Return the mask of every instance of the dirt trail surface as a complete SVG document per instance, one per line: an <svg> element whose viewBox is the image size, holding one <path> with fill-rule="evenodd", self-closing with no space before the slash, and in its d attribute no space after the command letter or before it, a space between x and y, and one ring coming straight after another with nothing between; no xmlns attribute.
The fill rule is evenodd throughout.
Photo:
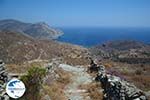
<svg viewBox="0 0 150 100"><path fill-rule="evenodd" d="M86 72L86 68L82 66L72 66L64 64L60 64L59 67L60 67L66 71L68 71L72 73L73 74L72 81L71 83L66 86L65 93L68 98L68 100L70 99L71 100L91 100L89 96L87 94L87 90L83 89L79 89L80 84L81 85L88 84L92 82L92 77Z"/></svg>

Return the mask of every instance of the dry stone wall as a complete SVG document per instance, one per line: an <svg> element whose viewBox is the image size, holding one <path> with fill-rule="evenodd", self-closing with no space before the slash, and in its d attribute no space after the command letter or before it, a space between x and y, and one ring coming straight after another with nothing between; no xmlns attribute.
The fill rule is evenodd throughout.
<svg viewBox="0 0 150 100"><path fill-rule="evenodd" d="M129 84L129 83L115 76L108 75L100 74L102 75L98 75L96 78L96 80L101 82L102 84L102 86L104 90L104 96L105 100L147 100L145 95L140 89L136 88L133 84Z"/></svg>
<svg viewBox="0 0 150 100"><path fill-rule="evenodd" d="M7 71L6 71L4 62L1 60L0 61L0 100L9 100L9 96L6 94L5 87L7 83L10 78L8 75Z"/></svg>
<svg viewBox="0 0 150 100"><path fill-rule="evenodd" d="M98 70L97 77L95 79L96 81L101 82L103 90L104 96L104 100L148 100L145 95L143 91L137 88L135 85L128 82L124 80L119 77L109 74L106 73L105 66L101 65L92 64L95 62L91 62L93 63L90 65L92 65L90 69L93 69L95 71L94 69Z"/></svg>

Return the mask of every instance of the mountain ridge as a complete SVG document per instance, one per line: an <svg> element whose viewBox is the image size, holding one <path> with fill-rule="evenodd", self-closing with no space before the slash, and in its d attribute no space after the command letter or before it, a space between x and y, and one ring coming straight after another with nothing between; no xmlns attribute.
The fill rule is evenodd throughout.
<svg viewBox="0 0 150 100"><path fill-rule="evenodd" d="M63 33L62 31L51 27L47 24L44 22L30 23L26 23L18 20L10 19L6 19L4 20L0 20L0 30L5 30L10 31L17 32L28 35L34 38L41 39L55 39L62 35Z"/></svg>

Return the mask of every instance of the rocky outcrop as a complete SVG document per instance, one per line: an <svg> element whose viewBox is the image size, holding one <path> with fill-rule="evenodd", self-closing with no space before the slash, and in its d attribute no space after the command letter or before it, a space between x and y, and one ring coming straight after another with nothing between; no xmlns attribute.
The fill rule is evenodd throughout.
<svg viewBox="0 0 150 100"><path fill-rule="evenodd" d="M6 94L5 88L6 84L10 78L8 75L8 74L5 69L5 66L2 60L0 60L0 100L9 100L9 96Z"/></svg>
<svg viewBox="0 0 150 100"><path fill-rule="evenodd" d="M106 73L105 66L101 65L99 66L100 65L96 65L98 67L96 67L92 67L95 68L99 67L98 68L99 70L98 69L97 77L95 79L96 81L101 82L104 94L104 100L147 100L147 99L143 91L139 89L134 85L116 76L112 75Z"/></svg>

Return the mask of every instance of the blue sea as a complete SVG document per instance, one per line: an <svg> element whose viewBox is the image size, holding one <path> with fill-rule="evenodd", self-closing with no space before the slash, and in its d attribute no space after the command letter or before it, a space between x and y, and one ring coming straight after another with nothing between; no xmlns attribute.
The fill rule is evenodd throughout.
<svg viewBox="0 0 150 100"><path fill-rule="evenodd" d="M66 27L64 28L60 28L64 33L60 38L59 36L58 41L66 42L68 43L75 44L87 47L89 47L104 43L105 42L115 40L133 40L140 41L145 43L150 44L150 28L107 28L89 27L84 28L70 27Z"/></svg>

